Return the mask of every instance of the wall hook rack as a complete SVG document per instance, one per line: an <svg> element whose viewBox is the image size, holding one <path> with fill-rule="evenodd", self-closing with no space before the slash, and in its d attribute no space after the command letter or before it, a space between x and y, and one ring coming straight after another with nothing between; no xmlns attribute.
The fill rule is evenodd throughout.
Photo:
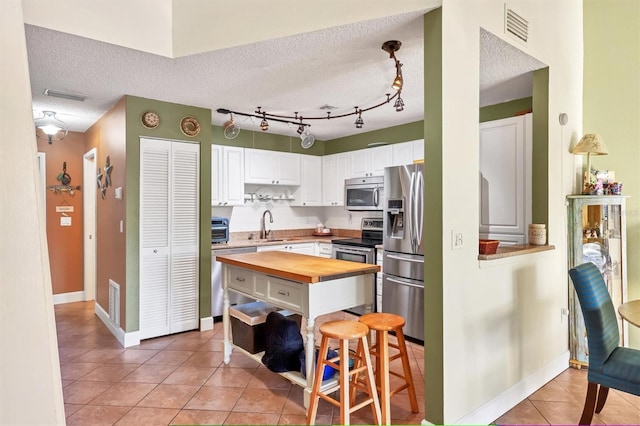
<svg viewBox="0 0 640 426"><path fill-rule="evenodd" d="M56 193L64 192L68 192L72 195L73 195L73 191L78 190L78 191L82 188L78 185L76 186L64 185L49 185L46 189Z"/></svg>

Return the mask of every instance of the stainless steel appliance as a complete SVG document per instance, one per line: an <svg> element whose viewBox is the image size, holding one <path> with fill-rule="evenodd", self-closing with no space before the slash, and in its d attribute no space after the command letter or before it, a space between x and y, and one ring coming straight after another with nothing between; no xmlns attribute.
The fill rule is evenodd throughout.
<svg viewBox="0 0 640 426"><path fill-rule="evenodd" d="M345 209L355 211L379 211L383 210L381 199L383 192L383 188L384 180L383 176L372 176L374 177L353 178L345 180Z"/></svg>
<svg viewBox="0 0 640 426"><path fill-rule="evenodd" d="M424 342L424 259L423 236L424 189L423 164L410 164L408 165L385 168L384 196L383 269L382 311L402 315L405 319L404 335Z"/></svg>
<svg viewBox="0 0 640 426"><path fill-rule="evenodd" d="M229 219L220 217L215 217L215 216L211 218L211 243L224 243L228 242L229 238Z"/></svg>
<svg viewBox="0 0 640 426"><path fill-rule="evenodd" d="M253 252L257 250L255 246L250 247L218 249L212 250L211 296L212 306L212 318L221 317L223 313L223 300L222 277L222 263L215 260L217 256ZM242 295L233 291L229 291L230 306L256 301L255 299Z"/></svg>
<svg viewBox="0 0 640 426"><path fill-rule="evenodd" d="M361 224L361 238L353 239L336 239L332 240L332 258L337 259L372 264L376 264L376 245L382 245L383 224L383 220L379 218L363 218ZM346 311L354 314L361 315L365 313L365 307L362 305ZM371 311L376 312L375 293L375 287L376 281L373 273L371 283L374 300Z"/></svg>

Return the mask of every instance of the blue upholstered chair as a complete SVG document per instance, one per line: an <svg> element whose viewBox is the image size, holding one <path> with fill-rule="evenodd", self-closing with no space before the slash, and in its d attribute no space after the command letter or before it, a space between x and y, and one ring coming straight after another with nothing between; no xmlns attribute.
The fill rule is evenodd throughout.
<svg viewBox="0 0 640 426"><path fill-rule="evenodd" d="M620 346L619 330L615 311L605 283L599 270L593 263L589 262L570 269L569 273L577 293L584 319L587 334L589 357L587 394L583 411L579 424L590 424L594 413L600 413L605 403L610 388L640 396L640 350L633 349Z"/></svg>

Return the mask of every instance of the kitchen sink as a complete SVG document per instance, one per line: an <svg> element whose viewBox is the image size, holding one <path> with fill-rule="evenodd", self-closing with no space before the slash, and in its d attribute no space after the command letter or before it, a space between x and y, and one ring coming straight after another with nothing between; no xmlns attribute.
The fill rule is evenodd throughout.
<svg viewBox="0 0 640 426"><path fill-rule="evenodd" d="M286 242L290 240L286 239L259 239L255 241L262 243L275 242Z"/></svg>

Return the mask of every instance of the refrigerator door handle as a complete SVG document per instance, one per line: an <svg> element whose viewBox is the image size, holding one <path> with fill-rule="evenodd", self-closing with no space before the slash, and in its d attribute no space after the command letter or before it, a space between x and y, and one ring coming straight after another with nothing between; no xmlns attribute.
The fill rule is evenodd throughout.
<svg viewBox="0 0 640 426"><path fill-rule="evenodd" d="M388 254L387 257L387 258L397 260L409 262L418 263L424 263L424 259L416 259L408 257L402 257Z"/></svg>
<svg viewBox="0 0 640 426"><path fill-rule="evenodd" d="M410 242L412 251L414 254L416 250L415 243L415 234L416 234L414 205L415 201L415 194L416 174L415 172L411 172L410 188L409 193L409 207L410 215L409 228L410 226L409 232Z"/></svg>
<svg viewBox="0 0 640 426"><path fill-rule="evenodd" d="M420 285L411 283L406 281L402 281L391 278L388 276L385 277L387 281L392 282L398 284L404 285L409 287L420 288L424 288L424 285Z"/></svg>
<svg viewBox="0 0 640 426"><path fill-rule="evenodd" d="M416 197L415 196L416 206L416 213L414 219L419 226L416 235L416 250L420 245L422 241L423 227L423 215L424 187L424 182L423 173L419 172L417 174Z"/></svg>

